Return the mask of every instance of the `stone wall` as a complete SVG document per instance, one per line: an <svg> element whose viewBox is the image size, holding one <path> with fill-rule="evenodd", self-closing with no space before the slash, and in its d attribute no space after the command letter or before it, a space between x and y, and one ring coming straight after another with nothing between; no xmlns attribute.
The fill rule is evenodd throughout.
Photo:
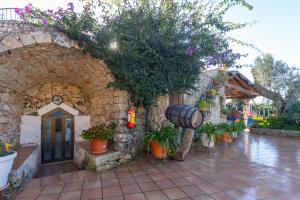
<svg viewBox="0 0 300 200"><path fill-rule="evenodd" d="M52 102L52 97L55 95L59 95L63 97L64 103L76 109L85 115L87 113L89 105L89 100L87 95L82 92L80 88L74 85L63 84L59 83L50 83L46 84L37 86L25 91L22 95L24 100L23 103L23 115L36 115L37 110L46 105Z"/></svg>
<svg viewBox="0 0 300 200"><path fill-rule="evenodd" d="M17 92L15 92L7 88L1 87L0 85L0 142L17 143L19 140L19 136L21 119L22 103L22 99Z"/></svg>
<svg viewBox="0 0 300 200"><path fill-rule="evenodd" d="M273 129L259 128L250 128L250 133L254 134L263 135L276 136L285 137L296 138L300 139L300 131L292 130Z"/></svg>

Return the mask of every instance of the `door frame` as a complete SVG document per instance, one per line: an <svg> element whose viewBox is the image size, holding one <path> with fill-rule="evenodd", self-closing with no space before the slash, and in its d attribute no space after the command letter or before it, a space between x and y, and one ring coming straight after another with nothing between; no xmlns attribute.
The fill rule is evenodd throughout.
<svg viewBox="0 0 300 200"><path fill-rule="evenodd" d="M41 163L45 163L58 162L68 160L73 160L74 156L74 141L75 133L74 135L75 122L74 115L61 108L58 107L46 113L41 116ZM62 142L61 149L62 153L61 154L62 158L60 159L55 159L55 139L52 135L53 135L55 131L54 132L55 126L54 128L55 120L58 118L52 117L51 118L51 159L46 161L44 159L44 122L46 118L54 112L58 111L65 113L67 116L72 118L71 138L71 157L70 157L66 159L64 153L65 155L65 142ZM62 139L65 138L65 117L63 117L62 120Z"/></svg>

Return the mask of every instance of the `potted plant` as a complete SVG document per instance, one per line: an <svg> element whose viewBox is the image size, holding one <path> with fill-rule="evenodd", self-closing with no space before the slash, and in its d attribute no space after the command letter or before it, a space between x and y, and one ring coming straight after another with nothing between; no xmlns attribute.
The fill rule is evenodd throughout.
<svg viewBox="0 0 300 200"><path fill-rule="evenodd" d="M178 148L180 144L180 136L178 132L174 127L170 126L166 127L164 127L157 130L146 135L143 139L143 145L147 147L147 151L150 151L150 146L153 156L156 158L165 158L169 155L174 155Z"/></svg>
<svg viewBox="0 0 300 200"><path fill-rule="evenodd" d="M222 131L218 126L211 123L207 123L201 126L201 127L197 129L197 134L199 134L201 139L202 144L203 146L211 148L214 147L216 138L217 136L221 136L222 135Z"/></svg>
<svg viewBox="0 0 300 200"><path fill-rule="evenodd" d="M12 168L15 157L16 159L17 153L18 152L10 150L10 145L8 144L4 144L0 143L0 191L6 188L7 185L8 187L8 180L9 174Z"/></svg>
<svg viewBox="0 0 300 200"><path fill-rule="evenodd" d="M211 101L203 99L202 98L199 102L198 107L199 110L206 112L212 107L213 103Z"/></svg>
<svg viewBox="0 0 300 200"><path fill-rule="evenodd" d="M219 71L218 75L213 79L213 83L218 86L226 86L227 80L228 82L228 77L224 71Z"/></svg>
<svg viewBox="0 0 300 200"><path fill-rule="evenodd" d="M213 89L208 90L207 92L207 96L212 97L216 96L217 94L218 96L218 91L217 90L213 88Z"/></svg>
<svg viewBox="0 0 300 200"><path fill-rule="evenodd" d="M97 125L87 130L85 130L83 131L81 136L85 139L90 141L91 145L91 153L95 154L99 154L107 152L107 142L108 140L113 138L114 133L115 133L112 127L104 124L99 124L101 125Z"/></svg>
<svg viewBox="0 0 300 200"><path fill-rule="evenodd" d="M223 123L222 123L218 125L220 129L223 133L222 138L222 142L226 143L230 143L232 142L231 133L230 135L231 128L231 124Z"/></svg>

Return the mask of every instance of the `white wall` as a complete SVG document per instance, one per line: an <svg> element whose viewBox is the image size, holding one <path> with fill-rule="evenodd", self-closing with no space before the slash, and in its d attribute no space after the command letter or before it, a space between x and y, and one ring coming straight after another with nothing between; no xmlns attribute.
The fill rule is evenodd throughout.
<svg viewBox="0 0 300 200"><path fill-rule="evenodd" d="M35 144L40 145L41 141L41 116L22 115L21 117L20 144L22 145L26 145Z"/></svg>

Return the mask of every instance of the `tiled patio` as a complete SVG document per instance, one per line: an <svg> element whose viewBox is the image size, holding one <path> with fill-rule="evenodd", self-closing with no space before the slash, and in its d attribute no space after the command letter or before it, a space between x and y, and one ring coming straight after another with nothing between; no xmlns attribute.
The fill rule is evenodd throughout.
<svg viewBox="0 0 300 200"><path fill-rule="evenodd" d="M89 171L79 171L35 179L28 182L22 192L18 195L16 199L21 200L31 200L35 199L42 200L80 200L92 199L115 200L157 200L180 199L207 200L249 200L262 199L266 200L291 199L300 199L300 140L283 138L246 135L244 139L240 139L236 144L227 149L224 147L218 147L215 153L208 154L194 150L185 161L168 161L165 167L160 162L150 163L145 159L141 158L117 169L100 173L93 173Z"/></svg>

